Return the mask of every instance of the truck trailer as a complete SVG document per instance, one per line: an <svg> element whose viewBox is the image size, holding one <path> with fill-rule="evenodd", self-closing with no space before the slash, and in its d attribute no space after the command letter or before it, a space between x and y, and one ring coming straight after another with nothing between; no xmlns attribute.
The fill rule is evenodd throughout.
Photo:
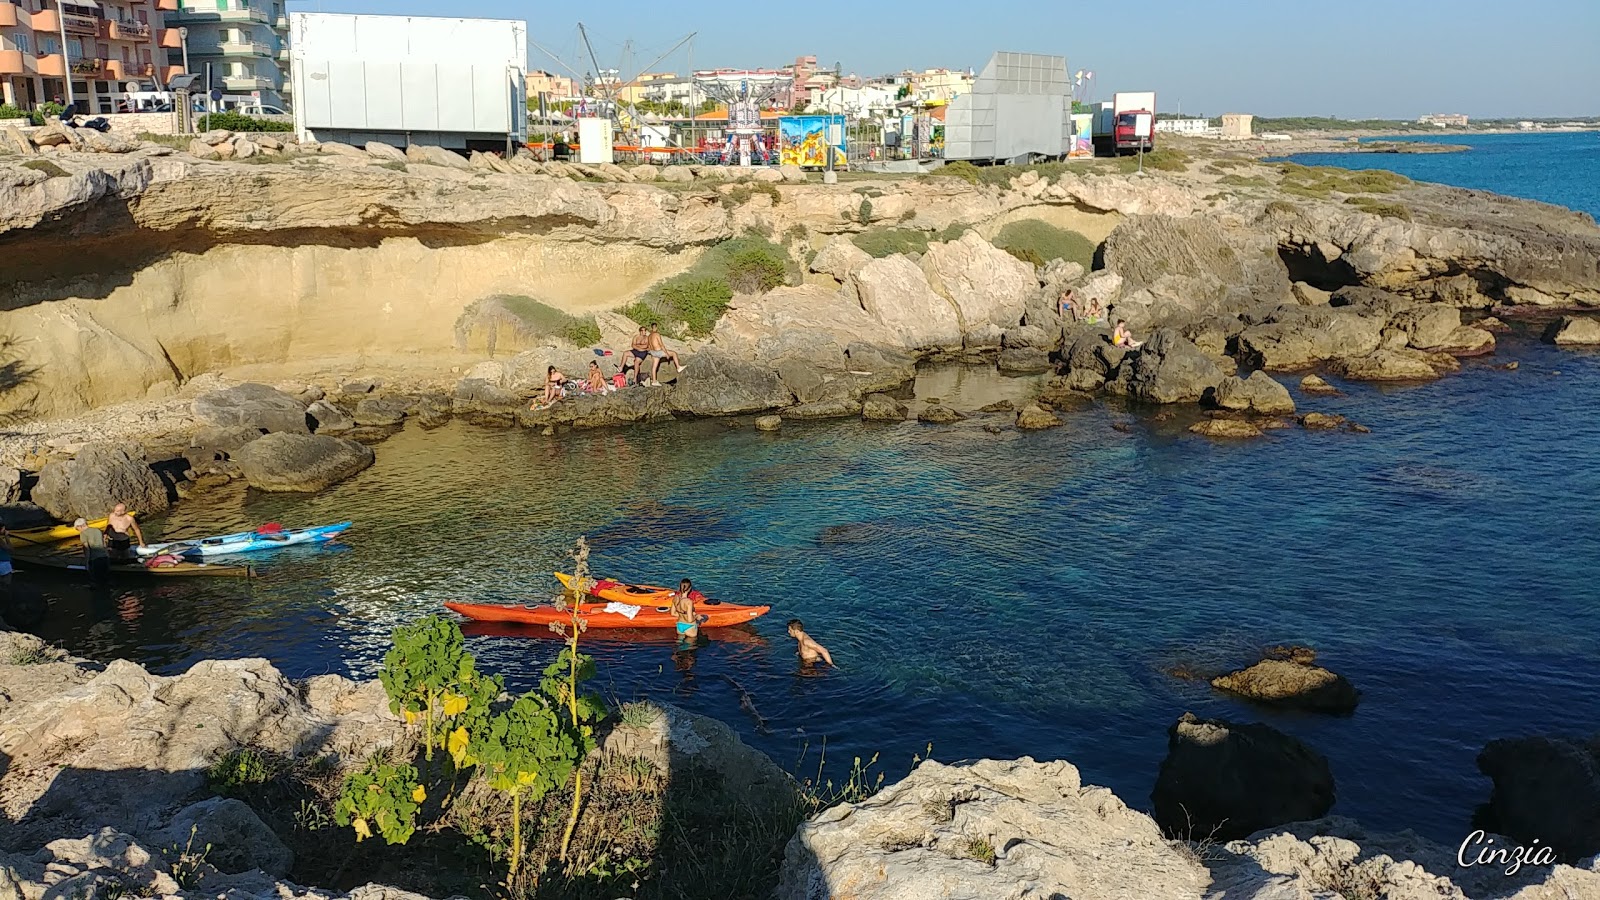
<svg viewBox="0 0 1600 900"><path fill-rule="evenodd" d="M439 146L456 150L503 151L526 142L525 78L527 35L523 21L409 16L291 13L290 23L296 130L301 140L336 141L361 146L372 140L403 148L412 144Z"/></svg>
<svg viewBox="0 0 1600 900"><path fill-rule="evenodd" d="M1155 147L1156 92L1119 92L1114 95L1113 101L1096 104L1093 111L1093 143L1097 155L1121 155L1138 152L1141 148L1146 152L1154 151Z"/></svg>

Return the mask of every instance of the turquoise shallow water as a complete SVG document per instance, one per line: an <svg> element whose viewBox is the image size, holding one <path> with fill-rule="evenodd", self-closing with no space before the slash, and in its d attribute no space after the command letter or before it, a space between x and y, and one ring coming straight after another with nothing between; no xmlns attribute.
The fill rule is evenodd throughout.
<svg viewBox="0 0 1600 900"><path fill-rule="evenodd" d="M603 572L658 582L689 575L714 596L777 607L738 640L719 639L689 656L666 644L596 643L603 691L618 699L651 696L719 717L784 764L813 767L824 739L837 777L855 756L881 752L885 774L896 779L931 741L935 757L1062 756L1136 806L1146 805L1171 721L1184 712L1263 720L1307 740L1331 759L1340 794L1336 810L1378 828L1412 827L1454 845L1489 788L1473 761L1487 739L1534 732L1592 732L1600 720L1600 545L1593 516L1600 485L1600 431L1591 400L1600 389L1600 356L1568 353L1512 337L1497 357L1434 384L1393 390L1353 385L1345 398L1306 400L1304 407L1345 413L1373 428L1371 435L1284 430L1256 443L1213 443L1167 423L1100 406L1047 433L990 435L976 426L816 424L768 435L707 422L553 436L452 424L432 432L409 428L380 445L376 467L321 496L306 498L231 491L155 526L172 534L214 532L273 518L292 524L356 519L347 547L285 550L257 583L186 582L98 595L55 580L43 634L89 656L127 655L168 673L204 657L268 656L292 675L375 672L390 628L455 598L511 602L549 595L563 548L587 532ZM1365 692L1359 712L1345 720L1256 710L1162 673L1173 662L1244 663L1264 643L1307 643ZM514 684L531 685L557 648L545 637L472 632L470 647ZM783 621L800 615L843 666L821 677L800 677ZM752 696L765 728L739 706L740 688ZM1489 367L1519 358L1514 373Z"/></svg>
<svg viewBox="0 0 1600 900"><path fill-rule="evenodd" d="M1588 132L1473 135L1407 136L1380 140L1436 142L1471 146L1470 151L1440 154L1300 154L1289 159L1307 165L1325 165L1356 169L1387 169L1418 180L1489 191L1565 206L1600 218L1600 132Z"/></svg>

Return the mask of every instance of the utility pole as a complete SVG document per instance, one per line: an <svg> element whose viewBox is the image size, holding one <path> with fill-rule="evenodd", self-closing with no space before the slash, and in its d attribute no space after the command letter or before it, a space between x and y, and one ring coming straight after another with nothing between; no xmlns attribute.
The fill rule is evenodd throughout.
<svg viewBox="0 0 1600 900"><path fill-rule="evenodd" d="M62 0L57 0L56 7L61 48L64 65L65 99L68 106L74 105L75 99L72 78L72 61L69 53L65 25L65 6Z"/></svg>

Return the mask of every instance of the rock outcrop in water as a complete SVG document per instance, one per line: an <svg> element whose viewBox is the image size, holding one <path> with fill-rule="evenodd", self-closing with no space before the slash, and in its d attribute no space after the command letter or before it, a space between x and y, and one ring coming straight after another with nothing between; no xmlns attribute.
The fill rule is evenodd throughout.
<svg viewBox="0 0 1600 900"><path fill-rule="evenodd" d="M1508 836L1528 846L1537 841L1554 849L1563 860L1574 861L1600 852L1600 736L1587 740L1553 737L1532 737L1491 741L1478 756L1478 767L1495 782L1491 797L1479 811L1478 822L1485 829Z"/></svg>

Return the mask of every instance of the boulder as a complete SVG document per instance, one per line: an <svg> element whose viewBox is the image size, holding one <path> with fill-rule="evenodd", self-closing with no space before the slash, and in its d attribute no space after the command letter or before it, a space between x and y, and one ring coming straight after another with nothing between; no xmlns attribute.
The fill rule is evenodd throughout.
<svg viewBox="0 0 1600 900"><path fill-rule="evenodd" d="M375 457L371 448L353 441L325 435L272 433L242 447L234 454L233 459L250 485L258 489L277 492L315 492L342 481L371 466Z"/></svg>
<svg viewBox="0 0 1600 900"><path fill-rule="evenodd" d="M200 160L217 160L221 158L217 149L209 143L201 139L191 139L188 149L189 154Z"/></svg>
<svg viewBox="0 0 1600 900"><path fill-rule="evenodd" d="M1238 358L1243 365L1268 371L1292 371L1307 368L1333 355L1333 341L1326 331L1297 324L1274 322L1247 327L1237 338Z"/></svg>
<svg viewBox="0 0 1600 900"><path fill-rule="evenodd" d="M126 503L128 508L148 515L168 508L169 500L166 486L141 455L135 456L126 448L109 444L92 443L84 445L71 459L51 461L44 466L32 491L32 500L57 518L69 521L80 516L92 519L106 515L116 503Z"/></svg>
<svg viewBox="0 0 1600 900"><path fill-rule="evenodd" d="M849 281L854 275L874 259L846 236L840 235L832 238L824 245L811 262L809 267L812 272L829 275L841 283Z"/></svg>
<svg viewBox="0 0 1600 900"><path fill-rule="evenodd" d="M1028 403L1018 413L1016 419L1016 425L1019 429L1028 430L1041 430L1060 426L1065 423L1052 411L1037 403Z"/></svg>
<svg viewBox="0 0 1600 900"><path fill-rule="evenodd" d="M1295 413L1295 405L1286 387L1274 380L1264 372L1256 371L1244 380L1234 376L1227 376L1220 381L1212 396L1213 404L1220 409L1262 415L1286 415Z"/></svg>
<svg viewBox="0 0 1600 900"><path fill-rule="evenodd" d="M1310 430L1332 430L1345 426L1348 422L1343 416L1312 412L1301 416L1299 421L1303 428Z"/></svg>
<svg viewBox="0 0 1600 900"><path fill-rule="evenodd" d="M1111 343L1109 332L1100 330L1087 330L1078 333L1071 339L1062 355L1068 388L1076 390L1098 390L1109 376L1121 365L1128 351Z"/></svg>
<svg viewBox="0 0 1600 900"><path fill-rule="evenodd" d="M406 148L405 155L408 161L467 171L472 168L468 160L460 155L442 147L430 145L411 144Z"/></svg>
<svg viewBox="0 0 1600 900"><path fill-rule="evenodd" d="M905 778L861 802L839 804L803 823L786 848L776 900L816 900L829 897L856 900L930 900L942 898L1070 898L1074 900L1125 900L1129 898L1200 898L1211 877L1198 857L1168 842L1148 815L1129 809L1107 789L1082 784L1077 768L1064 761L1038 762L1026 757L1015 760L981 760L952 765L925 760Z"/></svg>
<svg viewBox="0 0 1600 900"><path fill-rule="evenodd" d="M707 348L686 361L687 371L680 373L668 396L668 406L674 413L698 416L721 416L777 409L793 404L794 397L776 373L770 369L735 357L714 348Z"/></svg>
<svg viewBox="0 0 1600 900"><path fill-rule="evenodd" d="M130 153L140 148L138 143L112 133L105 134L90 131L82 135L87 150L100 153Z"/></svg>
<svg viewBox="0 0 1600 900"><path fill-rule="evenodd" d="M1168 754L1161 765L1152 797L1155 820L1169 836L1181 839L1226 841L1244 837L1258 831L1288 823L1320 818L1335 800L1334 782L1327 760L1300 741L1264 724L1237 724L1222 720L1202 720L1187 712L1169 730Z"/></svg>
<svg viewBox="0 0 1600 900"><path fill-rule="evenodd" d="M691 183L694 179L693 174L687 166L665 166L660 173L660 180L669 183Z"/></svg>
<svg viewBox="0 0 1600 900"><path fill-rule="evenodd" d="M1389 327L1405 332L1408 338L1407 345L1419 349L1431 349L1440 347L1446 343L1452 334L1462 324L1459 308L1442 304L1427 304L1408 308L1394 314L1389 321Z"/></svg>
<svg viewBox="0 0 1600 900"><path fill-rule="evenodd" d="M798 404L784 409L780 414L783 419L796 420L811 420L858 417L863 415L863 405L861 401L848 398Z"/></svg>
<svg viewBox="0 0 1600 900"><path fill-rule="evenodd" d="M903 421L907 418L908 412L906 405L886 394L870 394L863 399L862 418L871 421Z"/></svg>
<svg viewBox="0 0 1600 900"><path fill-rule="evenodd" d="M1259 426L1249 421L1238 419L1218 418L1204 420L1191 425L1188 430L1193 433L1219 439L1245 439L1263 436L1264 433Z"/></svg>
<svg viewBox="0 0 1600 900"><path fill-rule="evenodd" d="M967 231L957 241L931 243L919 265L934 293L948 300L959 312L959 326L967 346L998 346L1001 332L1020 323L1029 301L1039 288L1035 267L988 243L975 231Z"/></svg>
<svg viewBox="0 0 1600 900"><path fill-rule="evenodd" d="M354 417L326 400L317 400L308 407L307 414L315 422L315 432L320 434L344 432L356 427L357 423Z"/></svg>
<svg viewBox="0 0 1600 900"><path fill-rule="evenodd" d="M232 131L224 129L214 129L201 133L198 137L198 139L210 145L215 146L225 143L231 142L234 136Z"/></svg>
<svg viewBox="0 0 1600 900"><path fill-rule="evenodd" d="M517 422L526 428L561 425L579 428L607 427L636 422L646 422L672 419L666 392L647 388L636 388L598 395L583 395L563 399L550 407L538 410L520 409L515 413Z"/></svg>
<svg viewBox="0 0 1600 900"><path fill-rule="evenodd" d="M1432 349L1455 356L1479 356L1493 353L1497 344L1494 334L1483 328L1464 325L1455 329L1442 344Z"/></svg>
<svg viewBox="0 0 1600 900"><path fill-rule="evenodd" d="M405 417L410 404L406 399L393 397L367 397L357 403L353 416L355 423L362 426L387 426L400 424Z"/></svg>
<svg viewBox="0 0 1600 900"><path fill-rule="evenodd" d="M778 171L782 179L786 183L804 183L808 180L805 172L800 166L792 164L783 164L778 167Z"/></svg>
<svg viewBox="0 0 1600 900"><path fill-rule="evenodd" d="M242 138L233 141L234 153L235 158L241 160L251 158L257 155L260 151L259 146L253 142Z"/></svg>
<svg viewBox="0 0 1600 900"><path fill-rule="evenodd" d="M37 154L37 150L31 140L14 125L7 125L5 129L6 143L12 151L23 156L33 156Z"/></svg>
<svg viewBox="0 0 1600 900"><path fill-rule="evenodd" d="M1528 847L1535 841L1550 847L1567 863L1600 853L1600 735L1586 740L1558 737L1530 737L1489 741L1477 758L1478 768L1494 782L1489 801L1479 808L1473 825L1496 834L1503 834Z"/></svg>
<svg viewBox="0 0 1600 900"><path fill-rule="evenodd" d="M1003 374L1012 375L1027 375L1040 374L1052 371L1054 366L1050 360L1048 351L1043 349L1023 348L1009 348L1001 351L997 360L997 370Z"/></svg>
<svg viewBox="0 0 1600 900"><path fill-rule="evenodd" d="M1174 329L1164 328L1156 331L1140 349L1128 355L1118 369L1115 378L1106 383L1107 390L1148 402L1164 404L1197 401L1222 381L1223 374L1215 362Z"/></svg>
<svg viewBox="0 0 1600 900"><path fill-rule="evenodd" d="M917 419L920 423L931 424L949 424L960 421L966 418L963 414L944 406L938 405L930 405L919 412Z"/></svg>
<svg viewBox="0 0 1600 900"><path fill-rule="evenodd" d="M213 797L190 805L178 811L165 831L162 843L168 846L186 847L192 837L195 847L209 847L205 861L223 873L232 874L258 869L275 877L286 877L293 865L293 853L277 836L245 803L233 798Z"/></svg>
<svg viewBox="0 0 1600 900"><path fill-rule="evenodd" d="M755 428L760 431L776 431L781 429L783 419L777 415L766 415L758 417L755 421Z"/></svg>
<svg viewBox="0 0 1600 900"><path fill-rule="evenodd" d="M653 182L658 180L659 171L657 167L653 165L644 164L631 167L627 170L631 178L635 182L644 183Z"/></svg>
<svg viewBox="0 0 1600 900"><path fill-rule="evenodd" d="M772 183L780 183L784 181L782 174L775 169L769 168L760 168L755 171L751 177L755 182Z"/></svg>
<svg viewBox="0 0 1600 900"><path fill-rule="evenodd" d="M1057 348L1061 335L1061 329L1035 324L1026 324L1005 330L1002 336L1002 346L1006 349L1037 349L1047 351ZM1034 313L1029 312L1029 322L1035 321Z"/></svg>
<svg viewBox="0 0 1600 900"><path fill-rule="evenodd" d="M911 350L960 349L963 345L962 320L955 305L935 292L924 269L904 256L896 255L880 259L870 259L853 275L862 308L880 323L899 346Z"/></svg>
<svg viewBox="0 0 1600 900"><path fill-rule="evenodd" d="M1105 268L1123 277L1128 291L1149 287L1162 292L1163 284L1179 278L1183 286L1181 301L1190 308L1230 296L1280 298L1290 295L1291 281L1275 244L1263 235L1247 237L1227 232L1215 216L1133 215L1122 221L1106 239L1103 252Z"/></svg>
<svg viewBox="0 0 1600 900"><path fill-rule="evenodd" d="M357 160L365 161L370 158L364 149L340 142L329 141L320 143L319 152L325 155L334 155Z"/></svg>
<svg viewBox="0 0 1600 900"><path fill-rule="evenodd" d="M1435 361L1428 354L1408 349L1381 349L1369 355L1358 357L1346 357L1334 360L1329 367L1337 376L1358 381L1421 381L1432 380L1440 376Z"/></svg>
<svg viewBox="0 0 1600 900"><path fill-rule="evenodd" d="M208 425L221 426L249 426L268 432L309 433L305 405L296 398L265 384L246 383L237 386L204 394L194 400L191 408L196 419Z"/></svg>
<svg viewBox="0 0 1600 900"><path fill-rule="evenodd" d="M1265 659L1252 666L1211 679L1212 687L1264 704L1343 715L1353 713L1359 701L1359 693L1344 677L1312 664L1289 660Z"/></svg>
<svg viewBox="0 0 1600 900"><path fill-rule="evenodd" d="M1542 338L1545 342L1563 346L1600 346L1600 319L1580 316L1562 316L1550 324L1543 333Z"/></svg>
<svg viewBox="0 0 1600 900"><path fill-rule="evenodd" d="M1340 391L1318 375L1310 374L1301 379L1299 386L1302 392L1318 395L1339 395Z"/></svg>
<svg viewBox="0 0 1600 900"><path fill-rule="evenodd" d="M405 162L407 157L404 151L388 143L380 141L369 141L364 146L365 152L376 160Z"/></svg>

